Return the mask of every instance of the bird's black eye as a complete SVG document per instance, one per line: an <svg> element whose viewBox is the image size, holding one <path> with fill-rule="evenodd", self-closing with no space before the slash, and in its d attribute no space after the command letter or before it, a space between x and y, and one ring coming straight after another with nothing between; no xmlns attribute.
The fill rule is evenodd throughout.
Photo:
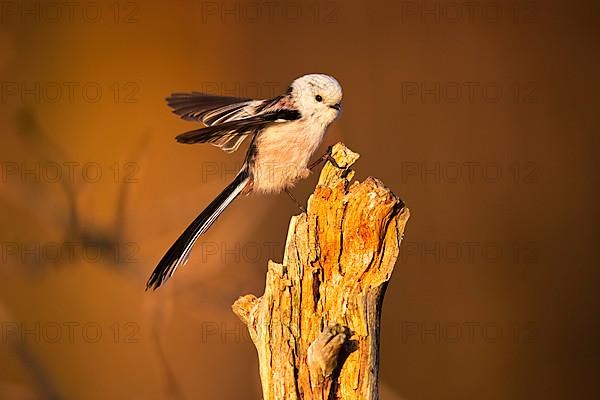
<svg viewBox="0 0 600 400"><path fill-rule="evenodd" d="M321 95L316 95L315 99L316 99L317 102L322 102L323 99Z"/></svg>

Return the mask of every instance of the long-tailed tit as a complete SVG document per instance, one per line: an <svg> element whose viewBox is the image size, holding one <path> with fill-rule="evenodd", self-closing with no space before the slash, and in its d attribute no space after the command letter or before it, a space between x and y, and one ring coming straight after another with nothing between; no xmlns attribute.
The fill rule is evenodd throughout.
<svg viewBox="0 0 600 400"><path fill-rule="evenodd" d="M310 173L308 162L320 144L328 127L338 116L341 109L342 87L333 77L322 74L310 74L301 77L292 82L285 94L266 100L252 100L196 93L175 93L166 99L168 104L181 119L202 122L206 127L190 131L177 136L176 140L181 143L210 143L228 152L236 151L248 136L251 141L243 166L231 183L204 209L175 242L160 261L147 282L147 288L156 289L173 275L177 267L186 263L194 243L214 222L231 202L240 194L261 193L277 193L292 186L299 180L307 177Z"/></svg>

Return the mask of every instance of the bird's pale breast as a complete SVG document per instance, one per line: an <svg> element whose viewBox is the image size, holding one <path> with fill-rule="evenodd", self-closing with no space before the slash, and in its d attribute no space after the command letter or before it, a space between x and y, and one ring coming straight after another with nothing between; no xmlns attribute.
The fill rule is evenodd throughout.
<svg viewBox="0 0 600 400"><path fill-rule="evenodd" d="M254 179L253 190L259 192L278 192L295 184L298 180L306 178L310 172L307 168L309 160L320 144L324 136L325 128L319 124L309 123L300 119L299 121L289 122L273 125L260 133L256 140L258 151L256 155L253 171Z"/></svg>

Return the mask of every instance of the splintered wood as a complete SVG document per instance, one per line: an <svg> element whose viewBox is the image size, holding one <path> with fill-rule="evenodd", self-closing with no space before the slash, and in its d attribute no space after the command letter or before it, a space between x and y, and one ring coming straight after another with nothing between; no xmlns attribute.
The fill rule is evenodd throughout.
<svg viewBox="0 0 600 400"><path fill-rule="evenodd" d="M361 400L378 398L379 325L384 294L395 264L409 211L397 197L377 179L370 177L363 181L350 183L355 173L350 168L360 156L338 143L331 150L337 166L328 161L322 169L318 184L308 201L307 212L291 218L283 263L269 262L264 295L260 298L250 295L241 296L233 305L233 310L247 326L258 353L264 400L305 399L354 399Z"/></svg>

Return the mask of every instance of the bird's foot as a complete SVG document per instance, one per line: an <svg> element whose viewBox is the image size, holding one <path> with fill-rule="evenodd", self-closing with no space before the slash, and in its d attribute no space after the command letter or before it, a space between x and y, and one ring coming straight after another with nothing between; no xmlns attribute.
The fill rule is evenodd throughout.
<svg viewBox="0 0 600 400"><path fill-rule="evenodd" d="M329 161L334 166L339 169L345 169L345 168L339 165L335 159L332 154L332 146L328 146L327 150L324 155L323 155L313 162L308 168L312 170L315 167L323 162Z"/></svg>

